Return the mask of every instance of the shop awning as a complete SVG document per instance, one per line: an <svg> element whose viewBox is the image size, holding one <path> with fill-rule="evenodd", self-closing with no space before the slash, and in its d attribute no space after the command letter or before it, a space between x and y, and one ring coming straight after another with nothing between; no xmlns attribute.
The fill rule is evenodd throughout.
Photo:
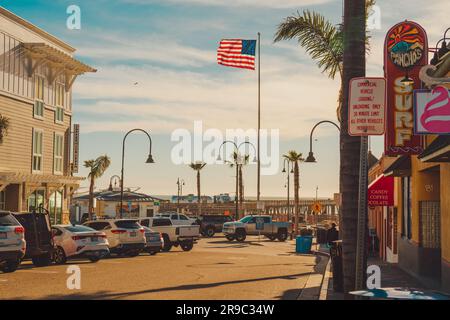
<svg viewBox="0 0 450 320"><path fill-rule="evenodd" d="M410 176L411 174L411 160L410 156L406 155L403 155L398 158L387 168L383 172L385 176L403 177Z"/></svg>
<svg viewBox="0 0 450 320"><path fill-rule="evenodd" d="M450 162L450 136L439 136L417 157L423 162Z"/></svg>
<svg viewBox="0 0 450 320"><path fill-rule="evenodd" d="M67 176L59 175L52 175L34 174L30 174L19 172L12 172L8 171L2 172L0 170L0 184L11 184L24 183L22 182L29 183L39 183L60 184L75 185L79 185L81 181L86 178L80 177Z"/></svg>
<svg viewBox="0 0 450 320"><path fill-rule="evenodd" d="M369 185L368 190L368 207L379 206L394 206L394 176L389 176L381 175Z"/></svg>

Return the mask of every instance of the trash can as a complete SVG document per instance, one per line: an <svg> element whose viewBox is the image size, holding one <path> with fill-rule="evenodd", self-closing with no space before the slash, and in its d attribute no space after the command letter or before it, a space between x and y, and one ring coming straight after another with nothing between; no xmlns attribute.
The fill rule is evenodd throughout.
<svg viewBox="0 0 450 320"><path fill-rule="evenodd" d="M330 254L332 263L333 275L333 288L335 292L339 292L342 293L344 292L343 283L343 279L342 256L342 240L338 240L332 242L330 250Z"/></svg>
<svg viewBox="0 0 450 320"><path fill-rule="evenodd" d="M298 236L296 239L296 253L299 253L306 254L311 252L312 243L313 237L311 236Z"/></svg>

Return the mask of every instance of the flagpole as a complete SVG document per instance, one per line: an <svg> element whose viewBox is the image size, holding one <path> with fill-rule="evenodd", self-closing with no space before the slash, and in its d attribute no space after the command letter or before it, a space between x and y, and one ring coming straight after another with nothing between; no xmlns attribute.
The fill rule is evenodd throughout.
<svg viewBox="0 0 450 320"><path fill-rule="evenodd" d="M260 43L261 41L260 32L258 32L258 122L257 143L257 147L258 153L257 157L258 161L257 166L257 200L259 203L260 199L260 139L261 119L261 112L260 108L261 92L260 83L261 79L260 68L261 56Z"/></svg>

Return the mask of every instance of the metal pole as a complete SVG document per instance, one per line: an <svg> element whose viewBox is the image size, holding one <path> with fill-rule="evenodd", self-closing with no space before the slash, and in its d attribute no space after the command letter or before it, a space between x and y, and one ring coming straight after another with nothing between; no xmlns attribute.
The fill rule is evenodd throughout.
<svg viewBox="0 0 450 320"><path fill-rule="evenodd" d="M257 173L258 177L257 178L257 200L259 203L260 197L260 145L260 140L261 118L260 104L261 96L260 84L261 78L260 73L261 53L260 49L261 37L259 31L258 33L258 123L257 144L258 153L257 158L258 156Z"/></svg>
<svg viewBox="0 0 450 320"><path fill-rule="evenodd" d="M128 132L124 137L123 139L122 152L121 174L121 188L120 199L119 216L121 220L123 217L123 201L124 183L124 164L125 146L125 140L128 134Z"/></svg>
<svg viewBox="0 0 450 320"><path fill-rule="evenodd" d="M236 220L239 220L239 192L238 188L239 172L239 166L236 159L235 165L236 167L236 195L235 208L236 212L235 214Z"/></svg>
<svg viewBox="0 0 450 320"><path fill-rule="evenodd" d="M364 276L366 269L366 246L367 208L367 200L368 178L368 167L367 169L368 161L367 157L368 151L368 137L366 136L361 137L360 158L359 185L358 208L357 236L356 253L356 265L355 286L355 290L362 290L365 288L364 283Z"/></svg>

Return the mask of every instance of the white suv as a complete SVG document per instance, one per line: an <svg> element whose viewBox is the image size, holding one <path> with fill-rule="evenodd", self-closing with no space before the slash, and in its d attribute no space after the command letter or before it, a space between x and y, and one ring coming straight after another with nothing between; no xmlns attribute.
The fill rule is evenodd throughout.
<svg viewBox="0 0 450 320"><path fill-rule="evenodd" d="M24 234L25 230L21 224L17 220L10 212L0 211L0 270L4 272L13 272L17 269L21 262L21 259L24 257L26 248L26 243Z"/></svg>
<svg viewBox="0 0 450 320"><path fill-rule="evenodd" d="M106 234L109 245L110 253L124 254L130 256L137 256L144 249L146 244L145 231L143 227L134 219L104 219L100 220L86 221L84 225L89 227L95 230L100 231Z"/></svg>

